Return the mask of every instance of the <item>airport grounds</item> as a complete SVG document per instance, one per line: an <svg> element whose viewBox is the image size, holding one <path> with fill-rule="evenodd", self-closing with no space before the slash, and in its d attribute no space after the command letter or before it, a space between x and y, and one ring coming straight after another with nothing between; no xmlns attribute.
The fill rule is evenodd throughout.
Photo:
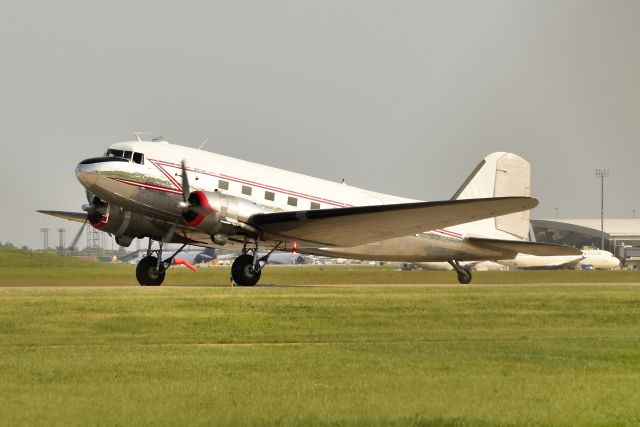
<svg viewBox="0 0 640 427"><path fill-rule="evenodd" d="M531 271L475 272L472 285L459 285L453 272L403 271L391 266L271 266L264 270L259 286L242 288L230 286L228 266L201 268L196 274L185 268L171 268L162 287L138 287L133 265L99 263L25 251L1 250L0 259L0 425L210 425L399 426L640 425L640 271Z"/></svg>

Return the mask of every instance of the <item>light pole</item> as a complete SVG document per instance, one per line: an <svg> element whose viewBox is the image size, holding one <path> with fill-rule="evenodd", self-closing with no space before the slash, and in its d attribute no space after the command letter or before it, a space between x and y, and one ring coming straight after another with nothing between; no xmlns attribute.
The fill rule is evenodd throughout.
<svg viewBox="0 0 640 427"><path fill-rule="evenodd" d="M48 250L48 235L50 228L48 227L47 227L40 228L40 231L43 232L43 249L44 251Z"/></svg>
<svg viewBox="0 0 640 427"><path fill-rule="evenodd" d="M66 229L64 228L60 228L58 229L59 235L59 249L61 254L64 255L65 253L65 235Z"/></svg>
<svg viewBox="0 0 640 427"><path fill-rule="evenodd" d="M604 178L609 177L609 169L595 169L595 175L601 179L601 244L600 249L605 249L604 246Z"/></svg>

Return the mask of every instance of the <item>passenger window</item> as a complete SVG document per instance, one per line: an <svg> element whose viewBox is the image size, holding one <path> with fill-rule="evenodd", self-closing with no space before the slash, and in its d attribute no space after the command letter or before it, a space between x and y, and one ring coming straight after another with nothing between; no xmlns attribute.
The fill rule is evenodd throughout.
<svg viewBox="0 0 640 427"><path fill-rule="evenodd" d="M250 195L252 194L252 188L248 186L243 185L242 188L242 194L251 196Z"/></svg>
<svg viewBox="0 0 640 427"><path fill-rule="evenodd" d="M229 186L229 182L228 181L220 180L219 179L218 188L224 190L228 190Z"/></svg>
<svg viewBox="0 0 640 427"><path fill-rule="evenodd" d="M314 209L320 209L320 204L316 202L311 202L311 206L309 207L313 210Z"/></svg>
<svg viewBox="0 0 640 427"><path fill-rule="evenodd" d="M274 201L275 199L275 193L274 193L270 191L265 191L265 200Z"/></svg>
<svg viewBox="0 0 640 427"><path fill-rule="evenodd" d="M288 205L293 206L297 206L297 198L293 197L288 197Z"/></svg>
<svg viewBox="0 0 640 427"><path fill-rule="evenodd" d="M134 152L133 155L133 162L139 164L144 164L144 155L141 153Z"/></svg>

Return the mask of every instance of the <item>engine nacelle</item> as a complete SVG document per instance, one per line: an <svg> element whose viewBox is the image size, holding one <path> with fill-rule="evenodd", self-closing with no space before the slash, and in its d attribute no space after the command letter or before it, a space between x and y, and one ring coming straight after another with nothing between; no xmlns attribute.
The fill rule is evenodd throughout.
<svg viewBox="0 0 640 427"><path fill-rule="evenodd" d="M120 207L111 204L107 204L98 198L94 197L91 204L86 207L89 223L95 228L99 230L115 236L116 242L121 246L129 247L134 238L139 237L147 236L155 238L162 236L163 230L156 227L149 221L145 220L144 216L127 211Z"/></svg>
<svg viewBox="0 0 640 427"><path fill-rule="evenodd" d="M194 191L189 196L188 200L190 208L183 214L183 219L186 225L209 234L215 243L224 244L229 235L236 234L240 231L256 234L260 232L248 223L248 219L254 214L269 212L266 208L248 200L215 192Z"/></svg>

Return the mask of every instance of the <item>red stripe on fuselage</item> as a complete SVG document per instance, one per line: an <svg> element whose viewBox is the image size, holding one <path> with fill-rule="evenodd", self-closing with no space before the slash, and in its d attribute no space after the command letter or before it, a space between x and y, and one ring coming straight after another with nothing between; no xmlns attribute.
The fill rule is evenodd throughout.
<svg viewBox="0 0 640 427"><path fill-rule="evenodd" d="M320 197L297 192L248 180L223 174L217 174L199 169L188 168L185 170L192 172L223 179L235 182L242 184L246 184L268 190L272 190L278 192L289 195L306 198L310 200L327 204L337 207L351 207L353 206L346 203L331 200ZM160 160L150 159L153 164L166 174L166 172L158 166L181 167L181 165Z"/></svg>
<svg viewBox="0 0 640 427"><path fill-rule="evenodd" d="M110 177L114 180L126 184L142 188L154 190L174 194L178 194L178 195L182 194L182 191L171 188L160 186L153 184L148 183L144 183L137 181L120 178Z"/></svg>
<svg viewBox="0 0 640 427"><path fill-rule="evenodd" d="M444 229L435 229L434 232L450 237L458 239L462 239L463 236L460 234Z"/></svg>
<svg viewBox="0 0 640 427"><path fill-rule="evenodd" d="M182 191L182 187L180 183L177 182L174 177L163 168L158 165L158 161L152 159L148 160L164 175L165 175L174 186L181 191Z"/></svg>

